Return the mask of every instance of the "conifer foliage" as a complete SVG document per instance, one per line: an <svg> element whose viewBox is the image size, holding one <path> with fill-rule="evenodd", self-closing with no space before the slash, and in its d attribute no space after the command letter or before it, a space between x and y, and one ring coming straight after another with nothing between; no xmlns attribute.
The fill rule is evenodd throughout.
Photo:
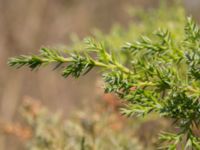
<svg viewBox="0 0 200 150"><path fill-rule="evenodd" d="M39 55L23 55L16 57L10 58L8 62L9 66L19 68L26 66L34 70L46 65L54 64L56 69L60 69L63 77L71 76L77 78L88 73L91 70L96 67L100 69L105 83L105 92L112 92L117 94L124 103L124 107L121 110L123 114L130 117L133 116L144 116L154 112L158 114L162 117L170 118L174 121L174 125L179 128L176 133L163 132L160 136L160 138L163 143L160 148L173 150L180 146L186 149L200 149L200 139L195 133L193 129L199 126L200 122L200 69L200 27L194 22L192 18L188 18L184 29L185 33L184 37L177 39L167 30L160 29L153 33L152 37L143 36L137 41L123 45L121 51L127 52L129 54L128 61L128 65L123 65L119 59L116 51L107 50L102 42L98 42L91 38L86 40L86 49L80 52L61 52L56 50L52 50L48 48L41 48Z"/></svg>

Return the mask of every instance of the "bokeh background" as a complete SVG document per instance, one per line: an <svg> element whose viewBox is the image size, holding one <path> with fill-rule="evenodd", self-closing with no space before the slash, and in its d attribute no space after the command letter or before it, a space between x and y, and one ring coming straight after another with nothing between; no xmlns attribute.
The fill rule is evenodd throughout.
<svg viewBox="0 0 200 150"><path fill-rule="evenodd" d="M41 46L55 47L64 46L70 49L71 38L75 34L81 39L86 36L91 34L92 30L95 28L101 29L104 33L108 33L113 25L117 23L121 25L125 28L132 19L127 13L127 8L131 6L140 6L146 8L155 8L159 5L159 0L0 0L0 121L6 121L10 122L17 119L17 115L18 107L20 106L24 96L29 96L38 99L53 112L59 110L63 112L65 116L67 116L72 113L74 108L78 106L82 103L88 102L92 105L96 96L99 91L97 89L96 80L98 77L98 72L94 71L90 73L87 77L81 77L81 79L75 80L71 78L63 79L59 74L48 67L38 71L32 72L27 69L17 70L7 67L7 58L17 55L24 54L37 53ZM188 14L192 14L198 21L200 18L199 12L200 6L200 0L185 0L184 4ZM13 139L0 135L0 150L10 149L14 150L17 149Z"/></svg>

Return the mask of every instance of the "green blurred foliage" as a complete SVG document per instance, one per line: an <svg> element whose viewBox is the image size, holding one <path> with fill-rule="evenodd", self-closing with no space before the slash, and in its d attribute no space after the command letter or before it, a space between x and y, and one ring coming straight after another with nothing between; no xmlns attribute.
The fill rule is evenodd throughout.
<svg viewBox="0 0 200 150"><path fill-rule="evenodd" d="M183 28L186 21L186 14L184 8L180 0L169 3L167 1L163 0L161 0L159 5L155 8L149 8L133 7L131 6L126 10L130 16L131 16L133 21L130 22L127 26L128 27L124 27L118 24L113 25L110 32L106 34L97 29L94 29L91 36L85 38L83 41L79 39L77 35L73 34L72 34L71 38L72 44L69 48L76 50L80 50L81 52L85 46L85 39L87 40L89 38L93 38L98 41L104 43L105 49L114 51L117 53L124 53L121 49L122 45L124 45L126 41L127 42L132 42L141 38L142 34L143 36L145 35L149 37L153 38L152 33L159 29L168 29L171 34L172 32L172 37L178 40L183 37L184 33ZM119 57L121 56L120 54Z"/></svg>
<svg viewBox="0 0 200 150"><path fill-rule="evenodd" d="M22 106L20 111L23 118L32 133L30 138L27 141L27 149L32 150L95 150L103 150L107 149L126 150L142 150L142 144L138 142L137 138L133 135L134 131L129 121L124 118L117 113L113 111L106 111L104 106L97 105L95 108L82 111L77 111L69 119L63 120L60 113L53 114L46 108L35 101L32 101L29 100L24 102Z"/></svg>

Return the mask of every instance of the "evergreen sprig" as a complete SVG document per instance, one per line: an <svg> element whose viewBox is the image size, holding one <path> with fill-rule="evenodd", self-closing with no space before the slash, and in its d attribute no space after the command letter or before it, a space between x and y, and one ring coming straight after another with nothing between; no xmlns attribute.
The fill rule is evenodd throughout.
<svg viewBox="0 0 200 150"><path fill-rule="evenodd" d="M200 149L200 139L196 135L193 130L194 127L198 127L200 123L200 80L200 46L199 42L200 38L200 30L197 24L190 18L188 18L185 27L185 35L182 40L174 38L168 30L163 30L159 29L152 38L142 35L141 40L124 45L122 50L130 52L131 56L128 61L130 67L127 67L121 63L116 56L116 52L106 50L104 44L91 39L86 39L87 50L82 52L67 53L65 56L56 51L45 48L42 48L39 55L24 55L10 59L8 63L11 66L19 68L23 66L27 66L32 69L38 68L44 65L55 63L57 68L62 68L62 75L67 78L70 75L76 78L87 73L95 67L102 68L103 78L105 82L105 92L113 92L122 98L126 106L122 110L122 114L129 116L138 115L136 116L146 115L152 112L156 112L161 116L173 119L176 125L179 129L177 133L165 133L161 135L161 140L167 143L163 148L172 150L175 149L182 144L185 149Z"/></svg>

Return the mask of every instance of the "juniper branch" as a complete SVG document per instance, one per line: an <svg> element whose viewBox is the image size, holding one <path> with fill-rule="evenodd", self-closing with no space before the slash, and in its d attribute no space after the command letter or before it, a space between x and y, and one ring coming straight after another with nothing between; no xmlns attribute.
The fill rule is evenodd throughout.
<svg viewBox="0 0 200 150"><path fill-rule="evenodd" d="M142 116L146 115L152 112L156 112L161 116L174 119L180 131L174 135L175 134L164 134L160 137L166 142L169 143L168 149L176 149L176 146L182 142L185 135L187 137L186 144L186 148L190 147L199 149L199 139L192 131L194 124L199 126L200 120L200 104L199 100L200 96L200 90L199 85L200 75L199 71L200 67L200 46L199 42L200 38L200 31L198 25L189 17L185 26L185 36L179 41L172 37L168 30L158 30L155 34L155 38L150 38L143 35L139 41L126 44L122 49L131 53L131 56L128 61L131 64L129 68L124 65L117 59L115 53L106 49L103 43L94 41L93 39L86 39L87 49L84 53L78 52L67 53L65 56L57 51L49 50L51 49L42 48L39 55L24 55L9 59L8 65L19 68L23 66L27 66L32 69L38 68L44 65L55 63L57 68L64 66L61 74L65 77L71 75L76 78L87 73L96 66L102 69L103 78L105 82L105 92L113 92L115 93L126 102L126 107L122 111L123 115L131 116L135 115Z"/></svg>

